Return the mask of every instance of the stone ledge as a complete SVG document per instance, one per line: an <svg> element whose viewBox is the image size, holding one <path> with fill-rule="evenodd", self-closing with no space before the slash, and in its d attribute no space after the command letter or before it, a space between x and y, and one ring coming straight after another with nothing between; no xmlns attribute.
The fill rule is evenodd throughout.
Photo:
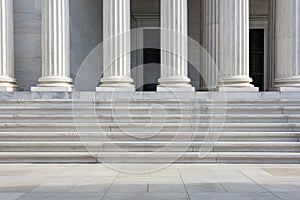
<svg viewBox="0 0 300 200"><path fill-rule="evenodd" d="M263 101L300 101L300 93L296 92L195 92L197 93L191 92L131 92L53 92L30 92L16 91L14 92L0 92L0 100L45 100L72 100L70 99L79 100L130 100L132 101L137 100L172 100L176 99L181 100L186 100L221 101Z"/></svg>

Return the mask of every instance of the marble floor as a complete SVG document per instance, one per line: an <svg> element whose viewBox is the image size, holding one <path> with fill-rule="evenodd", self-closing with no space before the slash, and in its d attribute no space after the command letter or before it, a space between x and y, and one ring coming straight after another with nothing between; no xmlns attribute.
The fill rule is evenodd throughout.
<svg viewBox="0 0 300 200"><path fill-rule="evenodd" d="M140 200L180 200L184 199L199 200L215 199L219 200L223 199L238 200L295 200L300 199L300 165L213 165L211 164L203 165L109 165L93 164L89 165L67 164L52 165L44 164L40 165L30 164L9 164L5 165L0 165L0 200L93 200Z"/></svg>

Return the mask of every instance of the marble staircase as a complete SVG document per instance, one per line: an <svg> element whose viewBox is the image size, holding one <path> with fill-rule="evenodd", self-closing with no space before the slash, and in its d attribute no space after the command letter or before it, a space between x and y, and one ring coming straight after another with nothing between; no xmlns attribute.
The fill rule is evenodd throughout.
<svg viewBox="0 0 300 200"><path fill-rule="evenodd" d="M80 98L76 99L68 98L31 98L24 99L12 98L0 100L0 163L174 163L300 163L300 99L295 98L293 94L269 93L270 94L250 93L238 98L233 95L227 97L225 102L220 96L209 100L203 92L193 98L167 99L162 100L158 94L146 97L135 97L128 100L120 98L115 100L109 100L109 98L89 99Z"/></svg>

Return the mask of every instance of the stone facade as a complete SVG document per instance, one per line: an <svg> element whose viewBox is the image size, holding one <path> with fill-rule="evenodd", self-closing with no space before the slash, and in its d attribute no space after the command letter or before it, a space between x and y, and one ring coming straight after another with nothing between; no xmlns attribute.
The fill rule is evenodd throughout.
<svg viewBox="0 0 300 200"><path fill-rule="evenodd" d="M110 20L107 14L103 16L103 11L121 13L110 9L127 6L127 10L122 17L113 18L114 23L122 25L127 24L126 30L137 27L133 19L137 19L139 15L156 16L162 20L160 26L187 34L201 44L211 56L220 69L220 77L217 77L214 71L210 70L209 64L199 60L202 75L208 79L207 88L201 83L200 76L193 72L187 64L173 64L176 72L179 68L181 73L170 76L164 73L163 66L161 73L162 79L156 80L163 86L176 86L185 91L193 87L197 90L214 89L229 91L258 91L252 84L252 80L249 73L249 29L263 28L265 32L265 52L264 57L265 73L264 77L265 89L286 91L299 89L299 58L297 46L299 39L297 25L300 18L297 0L286 1L280 0L223 0L217 1L176 0L176 4L168 5L166 0L159 1L155 0L151 4L145 0L127 0L117 1L115 7L110 7L102 1L94 0L66 0L62 1L44 0L1 0L1 52L0 88L5 91L21 90L28 91L72 91L72 81L76 76L77 70L90 51L105 38L105 25ZM118 64L123 68L121 75L117 72L108 76L123 80L122 76L126 77L125 85L130 86L133 82L130 73L130 66L136 64L134 58L132 62L125 65ZM183 30L170 26L171 20L182 23ZM189 49L188 54L190 55L194 53L193 49ZM168 19L167 23L163 24L164 19ZM187 54L183 47L183 54ZM107 79L102 79L103 84ZM162 53L162 63L164 58Z"/></svg>

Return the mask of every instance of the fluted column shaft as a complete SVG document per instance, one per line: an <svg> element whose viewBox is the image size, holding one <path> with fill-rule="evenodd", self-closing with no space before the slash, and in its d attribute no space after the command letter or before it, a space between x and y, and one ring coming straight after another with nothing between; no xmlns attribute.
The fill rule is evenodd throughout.
<svg viewBox="0 0 300 200"><path fill-rule="evenodd" d="M39 80L39 86L31 89L34 91L72 91L72 80L70 77L70 45L69 14L69 0L42 0L42 76Z"/></svg>
<svg viewBox="0 0 300 200"><path fill-rule="evenodd" d="M209 56L205 55L202 55L201 66L201 78L202 76L201 90L212 90L216 89L217 85L218 70L219 58L219 37L218 33L219 25L219 0L202 0L202 15L203 19L202 34L202 43L203 47L207 52Z"/></svg>
<svg viewBox="0 0 300 200"><path fill-rule="evenodd" d="M219 9L220 17L219 15L220 25L219 29L220 45L220 61L219 59L220 74L218 86L219 90L224 91L258 91L258 88L256 88L251 84L252 80L249 76L249 0L219 0Z"/></svg>
<svg viewBox="0 0 300 200"><path fill-rule="evenodd" d="M276 48L275 55L275 72L276 76L275 83L275 87L282 91L293 90L300 90L300 26L300 4L299 0L276 0L276 14L275 18L276 23L275 27L275 50Z"/></svg>
<svg viewBox="0 0 300 200"><path fill-rule="evenodd" d="M103 77L101 80L101 85L96 89L99 91L112 91L117 90L134 91L133 79L131 77L131 59L130 52L131 48L130 41L131 41L130 36L130 0L103 0L103 32L104 38L103 51Z"/></svg>
<svg viewBox="0 0 300 200"><path fill-rule="evenodd" d="M161 0L161 29L162 27L161 36L161 77L159 80L160 85L158 87L158 91L172 90L187 91L191 91L195 90L190 85L191 80L188 78L188 21L187 4L187 0Z"/></svg>
<svg viewBox="0 0 300 200"><path fill-rule="evenodd" d="M13 19L13 0L0 0L0 27L1 25L0 34L0 91L12 91L16 89L15 81L14 76L14 42Z"/></svg>

